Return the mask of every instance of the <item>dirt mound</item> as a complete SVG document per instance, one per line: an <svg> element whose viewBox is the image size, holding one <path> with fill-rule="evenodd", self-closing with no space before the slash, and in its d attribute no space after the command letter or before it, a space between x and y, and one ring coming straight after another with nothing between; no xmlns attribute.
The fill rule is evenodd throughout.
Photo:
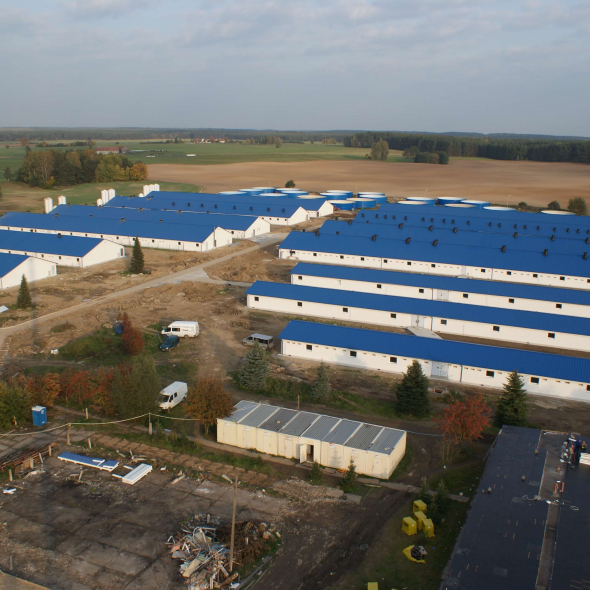
<svg viewBox="0 0 590 590"><path fill-rule="evenodd" d="M338 490L324 486L317 486L311 485L305 481L297 479L288 479L290 480L276 482L272 487L276 490L294 498L308 502L334 502L343 494Z"/></svg>

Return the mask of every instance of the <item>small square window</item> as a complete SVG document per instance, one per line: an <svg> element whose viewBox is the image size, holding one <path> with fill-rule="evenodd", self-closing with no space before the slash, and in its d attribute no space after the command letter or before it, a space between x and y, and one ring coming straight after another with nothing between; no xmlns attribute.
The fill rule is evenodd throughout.
<svg viewBox="0 0 590 590"><path fill-rule="evenodd" d="M548 333L548 338L555 339L555 333Z"/></svg>
<svg viewBox="0 0 590 590"><path fill-rule="evenodd" d="M495 371L486 371L486 377L491 377L493 378L495 373L493 372Z"/></svg>
<svg viewBox="0 0 590 590"><path fill-rule="evenodd" d="M515 300L514 298L509 298L509 303L514 304Z"/></svg>
<svg viewBox="0 0 590 590"><path fill-rule="evenodd" d="M365 258L363 257L360 258L361 261L365 261Z"/></svg>
<svg viewBox="0 0 590 590"><path fill-rule="evenodd" d="M513 275L512 274L512 272L511 271L507 271L506 275L507 274L509 276Z"/></svg>
<svg viewBox="0 0 590 590"><path fill-rule="evenodd" d="M316 257L317 257L317 253L313 253L313 256Z"/></svg>
<svg viewBox="0 0 590 590"><path fill-rule="evenodd" d="M565 281L565 276L560 276L560 281Z"/></svg>
<svg viewBox="0 0 590 590"><path fill-rule="evenodd" d="M424 293L424 289L420 288L419 291L419 293L423 294Z"/></svg>
<svg viewBox="0 0 590 590"><path fill-rule="evenodd" d="M465 293L462 294L463 298L467 299L469 298L469 294Z"/></svg>
<svg viewBox="0 0 590 590"><path fill-rule="evenodd" d="M388 259L384 259L383 261L384 263L388 263Z"/></svg>
<svg viewBox="0 0 590 590"><path fill-rule="evenodd" d="M533 276L532 274L533 278L538 278L538 274L533 274Z"/></svg>
<svg viewBox="0 0 590 590"><path fill-rule="evenodd" d="M436 264L431 264L431 268L436 268Z"/></svg>
<svg viewBox="0 0 590 590"><path fill-rule="evenodd" d="M378 284L376 285L377 289L382 289L382 285L380 284Z"/></svg>
<svg viewBox="0 0 590 590"><path fill-rule="evenodd" d="M390 357L390 363L397 363L397 357Z"/></svg>
<svg viewBox="0 0 590 590"><path fill-rule="evenodd" d="M537 377L531 377L530 380L530 382L534 384L538 384L539 382L539 378Z"/></svg>
<svg viewBox="0 0 590 590"><path fill-rule="evenodd" d="M306 350L312 350L312 345L308 344L307 346L306 344Z"/></svg>
<svg viewBox="0 0 590 590"><path fill-rule="evenodd" d="M410 266L412 265L412 262L408 261L407 260L407 265Z"/></svg>
<svg viewBox="0 0 590 590"><path fill-rule="evenodd" d="M447 320L445 319L441 319L440 321L441 325L447 325Z"/></svg>
<svg viewBox="0 0 590 590"><path fill-rule="evenodd" d="M562 309L562 304L556 304L556 308L558 309Z"/></svg>
<svg viewBox="0 0 590 590"><path fill-rule="evenodd" d="M391 313L390 316L391 318L396 319L397 315L396 313Z"/></svg>
<svg viewBox="0 0 590 590"><path fill-rule="evenodd" d="M297 302L297 306L302 307L302 302Z"/></svg>
<svg viewBox="0 0 590 590"><path fill-rule="evenodd" d="M357 356L357 352L355 351L350 351L349 354L351 357L355 357Z"/></svg>
<svg viewBox="0 0 590 590"><path fill-rule="evenodd" d="M493 331L499 332L500 331L500 327L498 326L493 326Z"/></svg>
<svg viewBox="0 0 590 590"><path fill-rule="evenodd" d="M586 390L589 391L590 391L590 385L586 385Z"/></svg>
<svg viewBox="0 0 590 590"><path fill-rule="evenodd" d="M480 272L484 273L487 271L485 269L481 269Z"/></svg>
<svg viewBox="0 0 590 590"><path fill-rule="evenodd" d="M340 259L344 259L344 256L342 255L340 255Z"/></svg>
<svg viewBox="0 0 590 590"><path fill-rule="evenodd" d="M302 280L302 276L300 276L302 275L298 276L298 280Z"/></svg>
<svg viewBox="0 0 590 590"><path fill-rule="evenodd" d="M343 312L348 313L349 309L348 307L343 307L342 310Z"/></svg>
<svg viewBox="0 0 590 590"><path fill-rule="evenodd" d="M255 296L254 299L255 301L259 301L259 297L257 296Z"/></svg>

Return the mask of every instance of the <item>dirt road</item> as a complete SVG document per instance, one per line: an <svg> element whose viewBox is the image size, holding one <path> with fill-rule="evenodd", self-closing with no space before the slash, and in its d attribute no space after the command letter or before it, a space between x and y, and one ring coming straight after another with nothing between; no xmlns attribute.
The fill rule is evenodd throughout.
<svg viewBox="0 0 590 590"><path fill-rule="evenodd" d="M448 166L407 163L386 163L370 161L324 161L293 163L256 162L216 165L190 165L158 164L149 166L150 179L167 181L177 181L202 185L207 193L258 185L281 186L289 179L294 179L298 188L319 192L331 189L341 189L357 191L382 191L391 196L457 196L467 198L488 200L500 204L526 202L530 205L545 206L555 199L565 208L570 197L584 197L590 205L590 166L581 164L503 161L476 159L452 159Z"/></svg>

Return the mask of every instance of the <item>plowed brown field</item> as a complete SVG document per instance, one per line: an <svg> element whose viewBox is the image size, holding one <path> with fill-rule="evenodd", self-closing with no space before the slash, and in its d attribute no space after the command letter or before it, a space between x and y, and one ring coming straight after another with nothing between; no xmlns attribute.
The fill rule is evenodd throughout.
<svg viewBox="0 0 590 590"><path fill-rule="evenodd" d="M565 208L570 198L581 196L590 203L590 166L578 164L500 161L477 159L452 159L449 166L407 163L387 163L367 161L325 161L286 163L260 162L214 165L190 165L157 164L149 166L149 179L197 184L203 186L206 192L216 192L254 186L283 186L287 180L293 179L299 189L317 192L333 189L385 192L389 196L407 197L412 196L458 196L466 198L482 199L501 204L516 204L525 200L529 205L544 206L555 199Z"/></svg>

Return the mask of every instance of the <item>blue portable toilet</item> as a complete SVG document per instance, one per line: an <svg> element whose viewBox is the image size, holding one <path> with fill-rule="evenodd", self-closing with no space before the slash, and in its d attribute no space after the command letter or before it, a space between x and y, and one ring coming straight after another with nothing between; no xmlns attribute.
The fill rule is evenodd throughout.
<svg viewBox="0 0 590 590"><path fill-rule="evenodd" d="M33 424L36 426L44 426L47 422L47 414L46 407L40 406L34 406L32 409L32 414Z"/></svg>

